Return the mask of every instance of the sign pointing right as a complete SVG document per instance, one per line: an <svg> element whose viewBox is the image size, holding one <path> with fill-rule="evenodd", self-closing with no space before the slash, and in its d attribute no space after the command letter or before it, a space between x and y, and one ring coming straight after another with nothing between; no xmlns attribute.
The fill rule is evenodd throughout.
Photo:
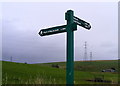
<svg viewBox="0 0 120 86"><path fill-rule="evenodd" d="M85 21L81 19L79 19L79 18L74 16L73 19L76 24L85 28L89 30L91 27L91 25Z"/></svg>

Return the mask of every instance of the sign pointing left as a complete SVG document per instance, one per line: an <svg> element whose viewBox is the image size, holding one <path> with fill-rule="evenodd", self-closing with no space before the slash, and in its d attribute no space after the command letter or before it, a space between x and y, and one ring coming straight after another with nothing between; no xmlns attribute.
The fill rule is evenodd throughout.
<svg viewBox="0 0 120 86"><path fill-rule="evenodd" d="M45 29L41 29L39 33L40 36L43 36L55 34L65 32L67 32L66 28L68 27L72 27L70 28L74 31L77 30L77 25L78 24L74 23L68 26L69 25L66 25L58 26Z"/></svg>
<svg viewBox="0 0 120 86"><path fill-rule="evenodd" d="M44 36L54 34L65 32L66 32L66 26L68 25L61 25L63 26L59 26L45 29L40 30L39 34L40 36Z"/></svg>

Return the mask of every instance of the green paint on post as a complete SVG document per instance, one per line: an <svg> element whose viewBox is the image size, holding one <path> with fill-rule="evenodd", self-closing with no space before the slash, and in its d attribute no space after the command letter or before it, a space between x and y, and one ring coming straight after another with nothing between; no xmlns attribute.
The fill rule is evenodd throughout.
<svg viewBox="0 0 120 86"><path fill-rule="evenodd" d="M67 58L66 71L67 71L66 74L66 79L67 85L70 84L74 84L74 33L72 29L74 28L71 27L74 22L73 19L73 11L72 10L68 10L66 14L65 15L66 18L65 18L67 21L67 30L66 28L67 32Z"/></svg>

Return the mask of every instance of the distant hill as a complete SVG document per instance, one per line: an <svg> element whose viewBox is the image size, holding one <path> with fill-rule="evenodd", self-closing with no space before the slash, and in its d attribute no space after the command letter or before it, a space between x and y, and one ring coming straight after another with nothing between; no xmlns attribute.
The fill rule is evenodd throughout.
<svg viewBox="0 0 120 86"><path fill-rule="evenodd" d="M76 71L80 71L93 72L100 72L104 69L106 69L115 68L117 73L118 69L118 60L95 60L93 61L75 61L74 64L74 68ZM59 68L66 69L66 62L55 62L53 63L44 63L39 65L42 65L52 67L52 65L58 65L61 67Z"/></svg>

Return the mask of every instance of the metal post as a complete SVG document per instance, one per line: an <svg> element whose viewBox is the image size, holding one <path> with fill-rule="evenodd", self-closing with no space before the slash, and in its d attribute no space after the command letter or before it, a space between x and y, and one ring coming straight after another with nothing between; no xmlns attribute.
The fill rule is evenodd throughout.
<svg viewBox="0 0 120 86"><path fill-rule="evenodd" d="M67 58L66 71L66 82L67 86L71 84L73 86L74 82L74 32L71 27L73 23L73 11L72 10L68 10L66 14L65 13L65 18L67 21Z"/></svg>

